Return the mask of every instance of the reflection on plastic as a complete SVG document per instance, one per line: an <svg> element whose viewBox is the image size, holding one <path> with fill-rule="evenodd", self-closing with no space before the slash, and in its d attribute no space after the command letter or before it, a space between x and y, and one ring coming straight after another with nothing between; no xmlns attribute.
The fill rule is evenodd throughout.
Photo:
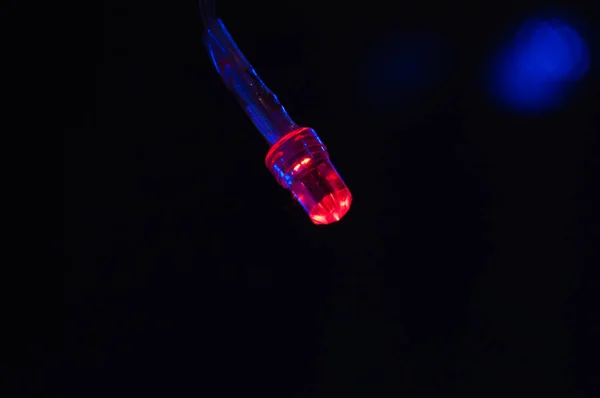
<svg viewBox="0 0 600 398"><path fill-rule="evenodd" d="M489 83L496 100L515 111L536 112L554 108L562 104L572 84L585 74L589 66L589 57L588 48L582 37L569 25L558 19L535 19L524 24L512 42L502 50L493 64Z"/></svg>

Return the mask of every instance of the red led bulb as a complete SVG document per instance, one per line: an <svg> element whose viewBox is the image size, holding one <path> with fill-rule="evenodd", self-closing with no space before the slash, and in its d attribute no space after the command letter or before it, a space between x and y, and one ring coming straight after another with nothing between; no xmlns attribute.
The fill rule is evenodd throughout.
<svg viewBox="0 0 600 398"><path fill-rule="evenodd" d="M239 49L223 24L214 14L213 0L205 0L200 2L205 29L203 39L215 66L227 87L234 95L250 119L271 147L265 159L266 166L284 188L289 189L308 214L314 224L329 224L340 220L349 210L352 200L352 195L332 164L325 147L313 129L299 126L291 119L273 92L269 90L256 73Z"/></svg>
<svg viewBox="0 0 600 398"><path fill-rule="evenodd" d="M304 127L295 130L279 139L271 148L266 157L265 162L267 167L283 187L290 190L295 198L306 211L314 224L329 224L340 220L349 210L352 200L352 195L330 160L326 148L313 129Z"/></svg>

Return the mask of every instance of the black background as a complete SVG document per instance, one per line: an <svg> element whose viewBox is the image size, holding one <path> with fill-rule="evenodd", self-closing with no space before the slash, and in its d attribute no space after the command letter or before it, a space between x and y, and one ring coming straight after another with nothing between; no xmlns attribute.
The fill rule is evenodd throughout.
<svg viewBox="0 0 600 398"><path fill-rule="evenodd" d="M162 396L393 397L471 396L506 397L515 395L581 397L599 380L597 307L599 210L598 57L600 51L594 2L571 2L563 11L586 19L591 69L564 108L539 116L518 116L496 106L482 89L481 70L485 60L515 26L548 4L518 1L519 7L500 2L422 2L217 1L217 11L241 49L298 123L316 128L355 198L351 210L340 223L315 227L263 165L268 147L218 77L201 42L202 29L195 1L148 2L129 0L80 7L65 33L69 56L64 68L70 118L65 123L65 193L67 269L64 280L66 317L51 355L42 360L42 391L77 397ZM375 106L358 77L370 52L385 36L427 32L439 39L437 79L424 90Z"/></svg>

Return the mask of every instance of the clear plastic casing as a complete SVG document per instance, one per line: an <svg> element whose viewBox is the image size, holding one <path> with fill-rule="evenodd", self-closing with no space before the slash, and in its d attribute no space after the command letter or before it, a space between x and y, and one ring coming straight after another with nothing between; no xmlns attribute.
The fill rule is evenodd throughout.
<svg viewBox="0 0 600 398"><path fill-rule="evenodd" d="M283 137L272 146L267 155L265 161L267 167L283 187L289 189L295 198L306 211L314 224L327 224L338 221L348 212L352 201L351 193L331 162L326 148L313 129L304 127L292 132Z"/></svg>

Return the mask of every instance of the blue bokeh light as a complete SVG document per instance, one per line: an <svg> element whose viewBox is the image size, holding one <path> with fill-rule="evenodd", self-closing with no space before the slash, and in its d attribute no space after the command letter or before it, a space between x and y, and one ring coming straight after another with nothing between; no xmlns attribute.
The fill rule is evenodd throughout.
<svg viewBox="0 0 600 398"><path fill-rule="evenodd" d="M360 75L363 89L362 94L366 94L367 102L374 106L389 105L393 106L401 102L408 101L427 89L439 74L440 45L439 41L435 36L425 33L412 33L408 34L399 32L370 43Z"/></svg>
<svg viewBox="0 0 600 398"><path fill-rule="evenodd" d="M589 67L589 57L588 48L585 42L575 29L559 19L534 19L525 23L511 42L499 52L492 65L488 83L495 100L515 111L534 112L549 110L561 105L566 98L572 83L583 77Z"/></svg>

